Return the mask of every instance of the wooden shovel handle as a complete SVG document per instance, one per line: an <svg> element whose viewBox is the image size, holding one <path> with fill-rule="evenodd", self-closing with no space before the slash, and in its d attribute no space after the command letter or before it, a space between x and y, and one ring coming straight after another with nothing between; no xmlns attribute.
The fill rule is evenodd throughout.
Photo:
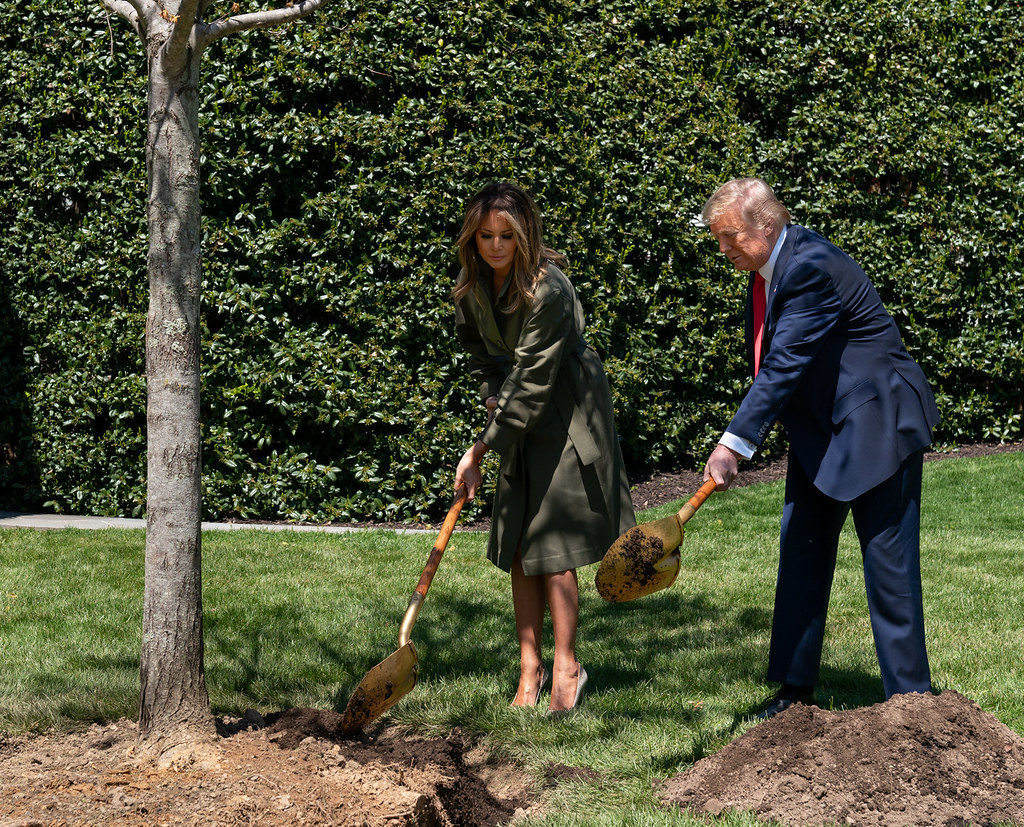
<svg viewBox="0 0 1024 827"><path fill-rule="evenodd" d="M432 549L415 590L424 599L433 578L438 568L441 558L456 524L461 510L467 499L468 493L465 485L461 485L456 492L435 544Z"/></svg>
<svg viewBox="0 0 1024 827"><path fill-rule="evenodd" d="M710 494L716 490L717 484L713 478L709 478L704 484L679 511L676 516L681 525L687 522L704 502Z"/></svg>

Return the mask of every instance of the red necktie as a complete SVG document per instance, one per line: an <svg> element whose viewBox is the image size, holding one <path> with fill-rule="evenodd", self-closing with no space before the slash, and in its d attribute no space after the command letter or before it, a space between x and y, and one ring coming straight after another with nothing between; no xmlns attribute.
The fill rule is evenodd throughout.
<svg viewBox="0 0 1024 827"><path fill-rule="evenodd" d="M766 282L759 272L755 272L753 290L753 322L754 344L753 348L754 358L754 375L756 376L760 368L762 353L762 346L766 308Z"/></svg>

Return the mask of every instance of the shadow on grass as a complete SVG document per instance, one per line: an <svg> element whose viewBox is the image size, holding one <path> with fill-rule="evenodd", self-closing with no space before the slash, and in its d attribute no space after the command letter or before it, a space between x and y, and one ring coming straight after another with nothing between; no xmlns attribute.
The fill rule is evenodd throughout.
<svg viewBox="0 0 1024 827"><path fill-rule="evenodd" d="M340 638L328 638L302 631L312 626L308 611L296 604L262 605L255 614L247 608L226 609L204 616L204 635L207 681L222 691L242 694L256 701L276 699L285 700L303 695L316 685L335 682L339 671L352 676L361 668L367 646L340 646Z"/></svg>
<svg viewBox="0 0 1024 827"><path fill-rule="evenodd" d="M763 680L771 618L770 606L735 605L711 592L692 593L676 587L627 603L605 603L588 587L581 593L580 650L590 677L589 694L600 696L601 716L613 730L652 720L694 730L696 741L683 753L665 760L698 760L702 737L710 744L743 728L756 708L737 709L724 730L707 733L700 723L704 714L695 699L736 696L736 687ZM368 671L396 650L401 614L394 605L377 609L376 622L360 633L350 626L331 636L324 633L325 621L301 605L281 603L274 605L223 607L205 618L208 681L220 692L237 693L255 704L301 705L301 698L328 692L333 709L343 711L353 690ZM420 681L429 680L441 694L455 703L453 714L470 716L476 700L451 687L476 680L513 690L518 674L518 653L511 597L488 587L479 593L432 591L411 632L420 663ZM820 700L825 708L847 708L881 701L881 681L863 672L846 672L824 666ZM545 656L549 663L552 649L550 619L545 620Z"/></svg>
<svg viewBox="0 0 1024 827"><path fill-rule="evenodd" d="M729 605L706 594L686 594L680 591L668 590L627 603L609 604L593 598L587 601L586 638L600 651L609 653L606 665L594 664L602 679L602 685L612 690L623 689L663 677L666 669L676 668L690 672L680 681L690 692L711 692L724 685L750 678L751 665L758 663L770 620L770 613L762 607ZM624 664L616 655L616 650L630 653Z"/></svg>
<svg viewBox="0 0 1024 827"><path fill-rule="evenodd" d="M840 669L823 664L820 671L819 684L816 690L818 706L824 709L837 710L853 709L883 702L885 698L883 685L880 674L866 672L862 670Z"/></svg>
<svg viewBox="0 0 1024 827"><path fill-rule="evenodd" d="M40 733L54 726L61 727L70 721L99 723L137 715L139 699L138 678L139 658L121 654L101 655L84 653L71 658L60 668L44 668L21 675L16 695L10 692L0 693L0 731L8 727Z"/></svg>
<svg viewBox="0 0 1024 827"><path fill-rule="evenodd" d="M591 597L581 599L580 636L584 646L599 658L586 663L588 671L607 690L629 689L660 676L664 670L655 664L656 656L671 659L672 650L707 649L707 628L714 628L714 643L722 658L713 668L716 674L713 686L749 677L749 664L762 647L752 639L764 634L770 621L770 613L759 607L738 608L718 603L704 596L665 592L626 604L609 604ZM423 614L411 634L422 659L430 652L431 672L438 677L455 678L474 672L493 673L519 667L511 602L498 604L492 599L483 597L468 601L439 597L432 602L430 621ZM545 626L545 655L549 661L552 648L549 617Z"/></svg>
<svg viewBox="0 0 1024 827"><path fill-rule="evenodd" d="M663 592L629 604L607 604L591 596L582 598L581 629L591 656L587 665L593 684L605 692L626 691L662 680L679 652L679 669L688 669L686 652L697 649L707 650L707 629L714 629L714 663L685 679L692 692L711 691L716 687L750 677L750 664L757 661L769 617L763 608L726 606L702 595ZM255 615L245 607L208 614L204 620L209 676L225 690L251 695L259 683L273 682L279 697L301 692L314 680L335 680L342 675L337 694L346 698L365 673L395 650L401 617L382 617L374 632L359 639L327 636L302 631L314 627L301 606L264 604ZM453 681L474 674L505 675L519 668L511 600L500 601L492 594L453 596L432 593L412 631L412 640L432 679ZM546 653L551 656L550 622L546 626ZM281 659L286 657L292 666L283 669Z"/></svg>

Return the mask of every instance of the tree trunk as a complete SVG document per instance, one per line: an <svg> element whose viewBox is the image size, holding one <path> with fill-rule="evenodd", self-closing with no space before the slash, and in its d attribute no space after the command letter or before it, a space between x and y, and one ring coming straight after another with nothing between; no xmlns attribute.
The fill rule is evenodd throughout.
<svg viewBox="0 0 1024 827"><path fill-rule="evenodd" d="M199 310L201 291L201 242L198 109L199 55L188 51L180 62L169 61L160 43L147 43L149 56L147 157L150 301L146 334L147 404L147 524L141 666L140 736L159 749L210 738L215 732L204 676L201 584L201 472L199 338Z"/></svg>

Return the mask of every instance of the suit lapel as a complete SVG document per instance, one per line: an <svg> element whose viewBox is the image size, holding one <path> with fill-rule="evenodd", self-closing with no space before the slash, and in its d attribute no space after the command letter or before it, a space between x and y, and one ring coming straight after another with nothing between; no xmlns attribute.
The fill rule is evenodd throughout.
<svg viewBox="0 0 1024 827"><path fill-rule="evenodd" d="M772 281L766 306L765 333L762 345L763 351L767 353L776 326L775 307L778 290L785 280L793 255L795 247L803 235L804 229L798 225L790 224L787 229L787 235L775 264Z"/></svg>

